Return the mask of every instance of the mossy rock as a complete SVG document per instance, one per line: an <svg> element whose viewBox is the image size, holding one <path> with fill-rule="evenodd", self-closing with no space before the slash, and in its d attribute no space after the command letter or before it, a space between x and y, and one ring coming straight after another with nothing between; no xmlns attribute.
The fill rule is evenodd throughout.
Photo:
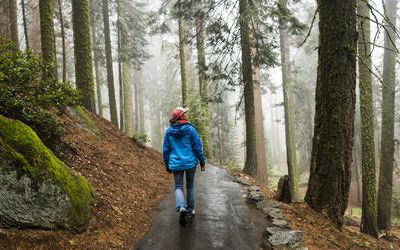
<svg viewBox="0 0 400 250"><path fill-rule="evenodd" d="M94 193L88 181L72 170L56 157L42 142L31 128L19 121L8 119L0 115L0 226L5 227L56 229L65 229L72 232L81 232L86 229L90 216L90 212L95 200Z"/></svg>

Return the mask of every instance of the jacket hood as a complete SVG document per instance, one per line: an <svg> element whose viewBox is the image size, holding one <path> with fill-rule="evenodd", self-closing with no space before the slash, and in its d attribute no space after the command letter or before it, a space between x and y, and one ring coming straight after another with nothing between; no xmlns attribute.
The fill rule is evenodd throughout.
<svg viewBox="0 0 400 250"><path fill-rule="evenodd" d="M187 134L189 129L187 125L191 125L188 123L177 123L179 124L175 124L171 125L170 130L170 134L174 137L182 137Z"/></svg>

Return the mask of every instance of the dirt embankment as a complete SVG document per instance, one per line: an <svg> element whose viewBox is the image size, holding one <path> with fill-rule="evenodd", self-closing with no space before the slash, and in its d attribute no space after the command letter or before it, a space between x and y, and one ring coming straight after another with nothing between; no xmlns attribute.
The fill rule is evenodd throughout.
<svg viewBox="0 0 400 250"><path fill-rule="evenodd" d="M171 179L164 170L161 154L151 149L134 142L105 120L95 115L86 112L96 125L100 133L100 137L84 126L81 120L72 114L62 116L67 132L63 140L68 146L64 146L61 151L56 153L65 163L88 179L96 193L96 202L87 232L75 235L61 231L57 232L38 230L0 229L0 249L89 249L132 248L139 238L143 236L150 226L151 218L155 208L165 193L171 190Z"/></svg>

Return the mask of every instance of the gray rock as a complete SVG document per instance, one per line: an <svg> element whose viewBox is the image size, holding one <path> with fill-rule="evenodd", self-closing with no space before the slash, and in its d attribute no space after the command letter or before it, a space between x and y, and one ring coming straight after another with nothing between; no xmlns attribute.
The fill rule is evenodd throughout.
<svg viewBox="0 0 400 250"><path fill-rule="evenodd" d="M276 227L268 227L267 230L271 235L269 238L269 242L274 246L285 245L293 245L302 240L302 232L298 230L292 230L284 228Z"/></svg>
<svg viewBox="0 0 400 250"><path fill-rule="evenodd" d="M277 208L269 207L264 207L262 210L265 215L269 215L269 212L270 214L273 210L274 211L278 213L281 211Z"/></svg>
<svg viewBox="0 0 400 250"><path fill-rule="evenodd" d="M252 185L249 180L243 177L238 177L233 181L235 181L242 184L249 186L250 186Z"/></svg>
<svg viewBox="0 0 400 250"><path fill-rule="evenodd" d="M253 185L249 187L248 186L248 191L251 191L249 192L254 191L259 192L260 191L260 187Z"/></svg>
<svg viewBox="0 0 400 250"><path fill-rule="evenodd" d="M280 227L284 227L288 225L288 222L284 220L280 219L273 219L272 221L272 225Z"/></svg>
<svg viewBox="0 0 400 250"><path fill-rule="evenodd" d="M257 191L251 191L250 193L249 191L249 196L252 200L259 201L263 200L264 198L263 194L261 192Z"/></svg>
<svg viewBox="0 0 400 250"><path fill-rule="evenodd" d="M308 250L308 249L307 245L306 247L303 241L299 241L299 242L293 244L289 246L290 248L288 249L299 250Z"/></svg>
<svg viewBox="0 0 400 250"><path fill-rule="evenodd" d="M284 218L280 211L281 210L272 210L268 215L273 218L277 219L281 219L283 220Z"/></svg>
<svg viewBox="0 0 400 250"><path fill-rule="evenodd" d="M267 227L266 231L270 234L272 235L277 234L284 232L288 232L291 231L291 230L287 228L275 227Z"/></svg>
<svg viewBox="0 0 400 250"><path fill-rule="evenodd" d="M0 115L0 226L5 227L59 229L66 229L73 232L80 232L85 229L89 220L91 207L94 202L94 194L88 182L81 176L74 172L62 162L54 156L52 152L44 146L42 142L30 128L21 122L10 120Z"/></svg>
<svg viewBox="0 0 400 250"><path fill-rule="evenodd" d="M264 199L266 200L261 201L257 203L257 208L262 209L266 207L279 208L280 204L280 203L274 200Z"/></svg>

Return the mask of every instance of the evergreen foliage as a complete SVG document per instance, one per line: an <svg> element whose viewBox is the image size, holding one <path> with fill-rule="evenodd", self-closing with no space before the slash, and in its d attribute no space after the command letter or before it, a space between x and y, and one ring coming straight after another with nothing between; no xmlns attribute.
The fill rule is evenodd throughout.
<svg viewBox="0 0 400 250"><path fill-rule="evenodd" d="M57 114L62 113L66 106L76 106L79 102L80 96L77 91L73 89L69 83L62 83L52 79L41 80L41 74L42 70L50 70L49 65L45 65L42 59L37 55L30 52L22 52L12 53L9 44L0 40L0 114L10 118L18 119L32 127L37 132L39 136L47 145L52 147L57 144L57 139L62 135L63 131L62 125L57 119Z"/></svg>
<svg viewBox="0 0 400 250"><path fill-rule="evenodd" d="M145 4L136 1L120 0L118 1L123 2L123 8L120 9L120 27L121 37L127 37L126 43L122 44L122 47L125 47L123 53L119 55L123 62L131 62L136 69L140 69L141 66L150 56L145 48L148 44L146 36L148 32L146 27L148 18L148 14L142 10L145 8Z"/></svg>

